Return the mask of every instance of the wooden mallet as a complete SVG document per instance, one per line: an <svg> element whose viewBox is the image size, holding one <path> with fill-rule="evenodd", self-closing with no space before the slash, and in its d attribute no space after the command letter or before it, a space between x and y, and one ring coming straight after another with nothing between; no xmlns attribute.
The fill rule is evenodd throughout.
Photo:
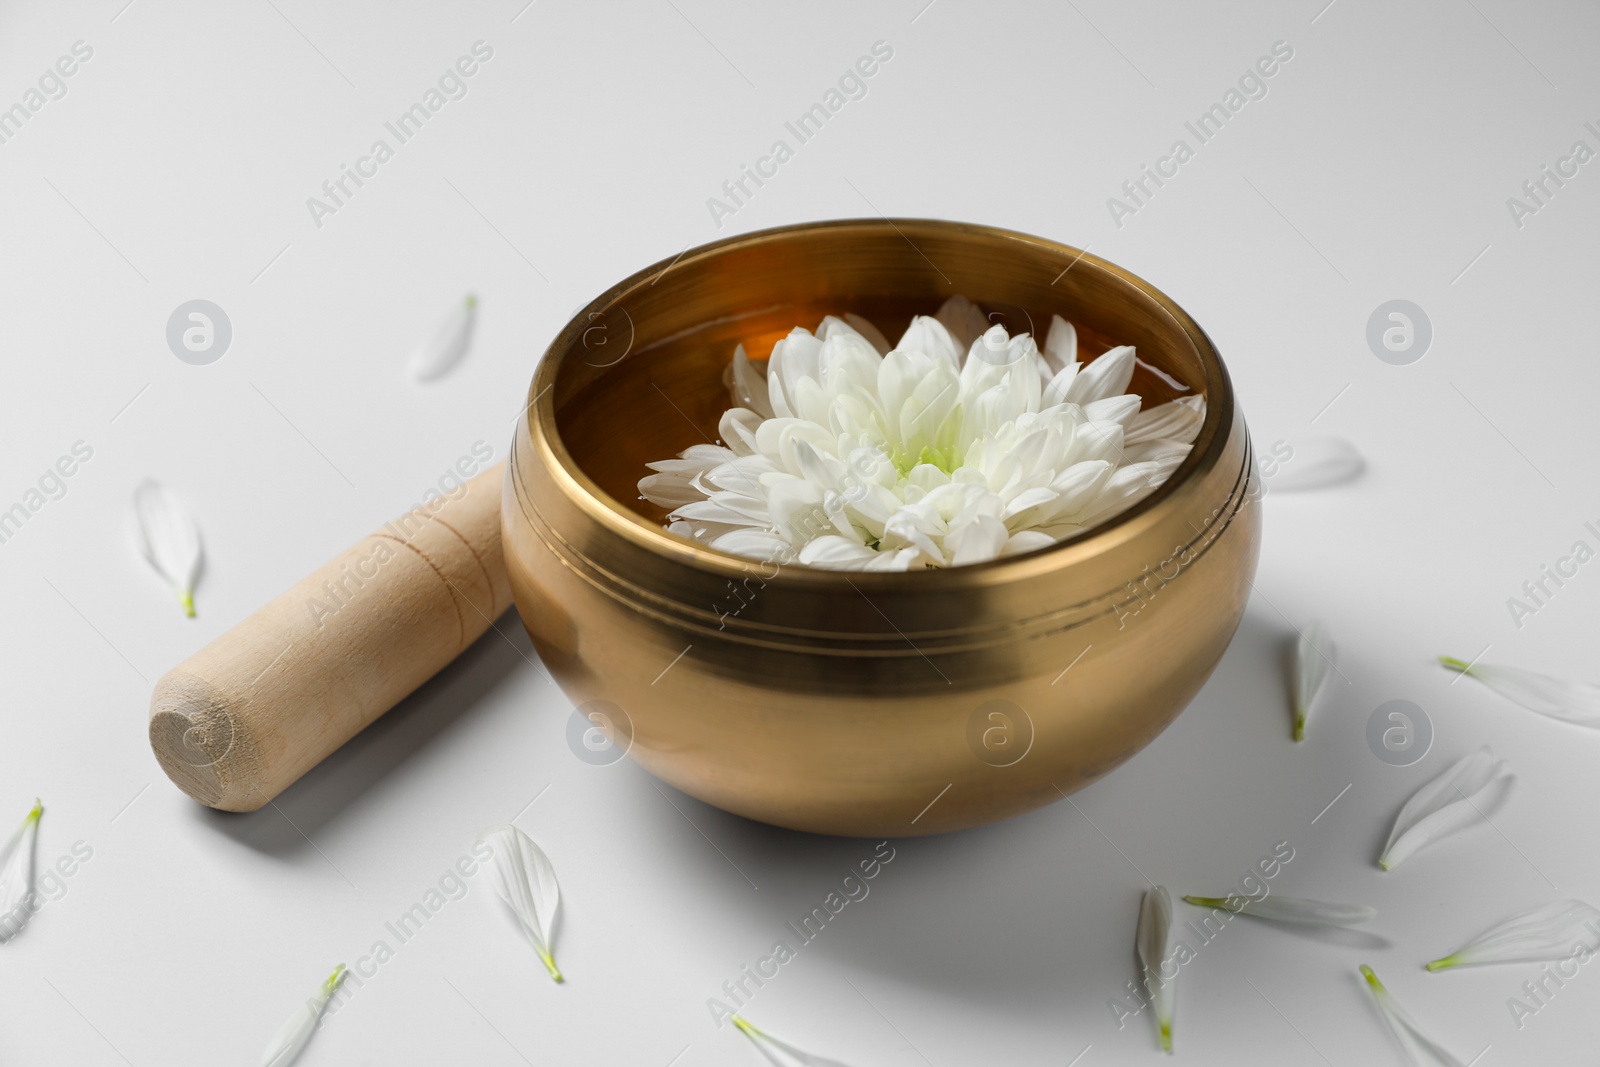
<svg viewBox="0 0 1600 1067"><path fill-rule="evenodd" d="M461 490L417 507L370 534L159 679L150 700L149 737L156 757L174 784L202 803L221 810L245 812L260 808L468 648L512 602L501 546L501 495L505 466L499 463L468 481Z"/></svg>

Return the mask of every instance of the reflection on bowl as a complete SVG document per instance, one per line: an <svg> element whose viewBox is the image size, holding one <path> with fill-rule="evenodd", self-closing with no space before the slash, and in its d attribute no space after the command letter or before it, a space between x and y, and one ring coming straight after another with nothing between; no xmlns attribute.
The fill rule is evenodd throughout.
<svg viewBox="0 0 1600 1067"><path fill-rule="evenodd" d="M684 253L624 280L581 310L556 338L536 372L508 465L503 524L505 554L520 615L546 665L575 704L605 702L631 739L630 755L671 785L724 809L780 826L839 835L902 836L962 829L1032 809L1094 781L1150 742L1188 703L1220 658L1240 619L1258 555L1260 521L1246 431L1225 369L1209 339L1181 309L1138 277L1070 247L1005 230L941 221L869 219L805 224L736 237ZM1131 387L1150 405L1197 391L1207 397L1207 418L1187 459L1154 495L1088 532L1034 553L977 565L913 573L863 574L782 567L720 553L665 533L661 515L635 488L647 462L714 438L727 398L721 375L737 342L762 355L795 324L856 311L895 337L911 318L959 291L1013 332L1042 330L1054 312L1076 323L1085 358L1124 342L1162 373L1139 370Z"/></svg>

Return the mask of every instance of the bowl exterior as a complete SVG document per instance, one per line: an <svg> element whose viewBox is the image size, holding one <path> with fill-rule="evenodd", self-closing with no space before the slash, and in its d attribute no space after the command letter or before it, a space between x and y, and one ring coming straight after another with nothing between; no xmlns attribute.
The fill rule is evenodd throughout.
<svg viewBox="0 0 1600 1067"><path fill-rule="evenodd" d="M1188 704L1220 659L1242 616L1258 556L1261 515L1247 429L1210 341L1176 306L1140 280L1096 260L1083 269L1109 272L1104 284L1134 287L1171 321L1172 344L1192 345L1206 371L1209 419L1190 459L1154 497L1085 536L1023 557L922 575L862 575L779 567L721 555L659 533L589 483L556 432L557 408L575 394L555 387L585 313L551 346L516 434L503 497L503 545L518 611L546 667L584 715L607 728L649 772L707 803L766 823L826 834L893 837L944 832L983 824L1047 804L1103 776L1152 740ZM962 240L998 242L1001 256L1016 256L1018 235L961 226ZM1083 260L1075 250L1027 238L1049 262ZM897 229L931 240L950 224L897 220ZM626 282L591 306L626 298Z"/></svg>

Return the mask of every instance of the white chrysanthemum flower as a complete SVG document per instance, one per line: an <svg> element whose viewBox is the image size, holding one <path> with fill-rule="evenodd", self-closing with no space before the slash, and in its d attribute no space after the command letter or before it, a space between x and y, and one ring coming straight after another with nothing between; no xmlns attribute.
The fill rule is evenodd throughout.
<svg viewBox="0 0 1600 1067"><path fill-rule="evenodd" d="M882 334L858 316L825 318L815 334L798 327L777 343L764 366L737 348L725 378L736 406L725 413L718 429L724 445L693 445L677 459L655 462L638 487L645 498L670 511L670 530L730 553L769 561L845 570L901 571L981 562L1045 547L1100 522L1155 491L1185 458L1204 418L1204 398L1191 396L1141 412L1139 396L1125 393L1136 364L1133 347L1114 348L1085 365L1077 361L1076 331L1056 315L1042 352L1029 334L1011 336L962 298L951 298L935 317L917 316L893 350L882 352Z"/></svg>

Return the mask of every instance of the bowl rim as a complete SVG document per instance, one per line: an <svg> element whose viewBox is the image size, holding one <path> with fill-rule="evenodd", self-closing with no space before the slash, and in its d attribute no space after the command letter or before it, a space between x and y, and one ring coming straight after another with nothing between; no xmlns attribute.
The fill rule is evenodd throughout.
<svg viewBox="0 0 1600 1067"><path fill-rule="evenodd" d="M737 247L781 240L797 233L889 226L915 248L902 229L933 229L1042 247L1069 260L1068 270L1085 265L1133 288L1149 299L1194 346L1202 366L1207 413L1187 457L1155 492L1096 526L1037 550L983 562L914 572L865 572L770 564L778 572L765 583L796 588L852 587L858 592L937 592L941 585L998 585L1040 576L1057 568L1061 554L1092 555L1097 547L1115 545L1135 535L1143 521L1199 474L1214 467L1225 451L1235 416L1235 399L1227 369L1210 337L1182 307L1142 277L1085 250L1035 235L990 225L931 218L878 216L808 221L737 234L690 248L638 270L600 293L572 316L541 354L517 423L568 499L607 532L653 554L719 577L745 576L759 561L718 550L668 532L599 487L569 453L557 429L554 392L563 361L595 320L636 289L650 286L671 270ZM670 337L639 351L641 355Z"/></svg>

